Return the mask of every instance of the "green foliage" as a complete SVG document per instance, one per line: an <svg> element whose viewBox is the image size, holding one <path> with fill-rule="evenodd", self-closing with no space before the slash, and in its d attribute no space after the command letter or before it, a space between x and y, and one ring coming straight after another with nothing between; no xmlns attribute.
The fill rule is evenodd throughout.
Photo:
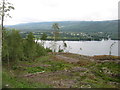
<svg viewBox="0 0 120 90"><path fill-rule="evenodd" d="M41 36L41 40L46 40L47 38L47 34L43 33L42 38Z"/></svg>
<svg viewBox="0 0 120 90"><path fill-rule="evenodd" d="M43 57L37 58L36 62L37 60L37 63L43 64L41 65L46 65L44 66L29 67L26 67L27 72L30 73L43 72L43 71L48 72L52 72L60 70L69 69L74 66L74 65L67 63L63 61L55 60L51 60L49 59L53 56L45 57L47 56ZM34 63L30 64L33 65L33 64Z"/></svg>
<svg viewBox="0 0 120 90"><path fill-rule="evenodd" d="M2 83L3 89L7 83L9 85L8 88L49 88L52 86L48 85L47 85L43 83L33 83L27 80L22 78L18 78L11 76L12 75L7 72L3 72L3 82Z"/></svg>
<svg viewBox="0 0 120 90"><path fill-rule="evenodd" d="M49 48L46 48L47 53L48 52L52 52L53 51Z"/></svg>
<svg viewBox="0 0 120 90"><path fill-rule="evenodd" d="M59 45L59 49L58 52L65 52L63 51L65 50L61 49L61 45Z"/></svg>
<svg viewBox="0 0 120 90"><path fill-rule="evenodd" d="M3 38L2 42L3 40L2 55L2 60L4 61L8 60L12 61L21 60L27 60L31 61L32 60L36 57L40 56L45 55L47 54L47 50L42 46L38 43L34 41L34 35L31 33L28 34L27 38L23 39L20 35L18 31L14 30L8 31L4 30L3 33Z"/></svg>
<svg viewBox="0 0 120 90"><path fill-rule="evenodd" d="M30 32L27 37L24 43L24 48L25 56L29 59L33 59L34 56L36 56L36 50L35 46L34 37L32 33Z"/></svg>
<svg viewBox="0 0 120 90"><path fill-rule="evenodd" d="M63 49L59 49L58 52L64 52L64 50Z"/></svg>
<svg viewBox="0 0 120 90"><path fill-rule="evenodd" d="M3 45L2 50L3 48L2 53L3 61L5 59L9 59L14 60L19 59L17 58L21 59L23 55L22 54L22 47L21 49L22 44L22 40L21 36L20 36L18 31L14 30L10 31L5 31L4 29L3 34Z"/></svg>
<svg viewBox="0 0 120 90"><path fill-rule="evenodd" d="M8 36L8 32L4 31L1 33L3 33L2 36L3 36L2 40L3 38L2 43L2 58L8 59L7 58L9 54L8 49L8 41L7 43Z"/></svg>
<svg viewBox="0 0 120 90"><path fill-rule="evenodd" d="M36 43L36 50L37 56L42 56L46 55L48 51L42 46L40 44Z"/></svg>

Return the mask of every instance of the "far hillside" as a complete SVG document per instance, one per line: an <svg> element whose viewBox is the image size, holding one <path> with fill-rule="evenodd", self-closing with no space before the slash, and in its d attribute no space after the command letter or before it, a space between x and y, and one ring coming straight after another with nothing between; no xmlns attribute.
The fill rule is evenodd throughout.
<svg viewBox="0 0 120 90"><path fill-rule="evenodd" d="M27 23L23 24L11 25L7 25L6 27L14 28L18 30L26 32L27 31L35 31L33 32L42 31L40 32L45 31L51 31L52 29L51 27L53 23L59 23L59 24L61 27L62 32L89 32L87 33L92 32L104 32L115 33L113 32L117 33L118 29L118 20L110 20L108 21L66 21L50 22L39 22Z"/></svg>

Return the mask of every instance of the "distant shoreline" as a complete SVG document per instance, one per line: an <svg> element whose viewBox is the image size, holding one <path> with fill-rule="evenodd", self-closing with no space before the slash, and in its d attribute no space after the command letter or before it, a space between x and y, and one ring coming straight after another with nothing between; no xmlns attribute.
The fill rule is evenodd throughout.
<svg viewBox="0 0 120 90"><path fill-rule="evenodd" d="M64 39L62 40L56 40L59 41L110 41L108 40L83 40L71 39ZM46 41L55 41L52 39L45 39L47 40L43 40ZM109 40L116 41L120 41L120 40L114 39L115 40L111 39ZM35 40L37 40L36 38ZM39 40L40 40L40 39L39 38Z"/></svg>

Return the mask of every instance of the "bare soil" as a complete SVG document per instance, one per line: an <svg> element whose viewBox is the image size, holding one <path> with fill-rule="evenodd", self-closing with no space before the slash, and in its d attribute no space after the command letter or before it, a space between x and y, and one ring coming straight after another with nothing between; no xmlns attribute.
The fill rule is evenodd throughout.
<svg viewBox="0 0 120 90"><path fill-rule="evenodd" d="M73 88L77 86L75 85L79 85L76 87L91 88L90 83L79 81L80 79L81 81L83 77L85 80L85 76L91 79L92 81L92 79L96 79L95 75L91 72L90 68L94 67L95 66L88 67L84 67L84 65L88 65L88 64L93 62L97 63L108 62L112 60L95 60L94 58L86 56L81 55L77 55L68 53L67 54L61 53L58 54L55 54L54 59L60 61L58 60L62 61L61 60L67 63L73 64L77 64L76 65L75 67L71 67L71 69L57 70L59 71L49 72L40 72L32 73L21 76L21 78L24 78L28 80L33 83L36 82L40 83L39 82L47 84L53 86L55 88ZM25 67L35 67L39 66L48 67L51 65L41 64L38 64L34 65L22 65ZM120 62L120 60L117 60L117 62Z"/></svg>

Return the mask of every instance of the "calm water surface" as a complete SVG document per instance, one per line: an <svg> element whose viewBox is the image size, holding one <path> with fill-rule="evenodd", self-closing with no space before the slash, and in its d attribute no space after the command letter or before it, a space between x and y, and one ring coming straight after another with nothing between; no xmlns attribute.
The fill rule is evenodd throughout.
<svg viewBox="0 0 120 90"><path fill-rule="evenodd" d="M120 44L120 41L109 40L105 41L104 40L102 41L65 41L66 45L67 43L67 48L64 48L63 45L63 41L57 41L56 44L53 44L53 41L44 41L44 47L47 47L52 49L56 47L56 51L58 51L59 46L62 50L63 48L65 52L67 52L79 54L91 56L98 55L109 55L110 48L111 44L115 42L115 43L112 48L111 50L111 54L117 56L118 56L118 44ZM41 42L40 40L37 42Z"/></svg>

